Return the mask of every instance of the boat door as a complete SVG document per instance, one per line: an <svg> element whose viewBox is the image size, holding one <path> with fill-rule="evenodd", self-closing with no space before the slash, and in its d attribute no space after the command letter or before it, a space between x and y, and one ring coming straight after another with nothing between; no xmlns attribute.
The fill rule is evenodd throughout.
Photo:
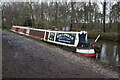
<svg viewBox="0 0 120 80"><path fill-rule="evenodd" d="M78 36L79 41L77 47L80 47L87 42L87 37L86 39L87 35L88 34L81 32L83 33L79 33Z"/></svg>

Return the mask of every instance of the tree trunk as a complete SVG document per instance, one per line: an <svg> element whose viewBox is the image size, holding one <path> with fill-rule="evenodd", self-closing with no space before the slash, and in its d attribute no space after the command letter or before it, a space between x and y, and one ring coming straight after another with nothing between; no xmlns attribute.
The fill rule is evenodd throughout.
<svg viewBox="0 0 120 80"><path fill-rule="evenodd" d="M104 15L103 24L103 31L105 34L106 29L105 31L105 25L106 17L105 19L106 11L106 1L104 0L103 9L103 17Z"/></svg>
<svg viewBox="0 0 120 80"><path fill-rule="evenodd" d="M71 18L70 23L71 21L70 26L70 30L74 29L73 28L74 16L74 2L71 1Z"/></svg>
<svg viewBox="0 0 120 80"><path fill-rule="evenodd" d="M41 26L43 29L44 23L44 15L43 6L43 2L41 2L41 20L42 18L41 23L42 25Z"/></svg>
<svg viewBox="0 0 120 80"><path fill-rule="evenodd" d="M59 28L58 27L58 4L59 3L55 2L55 27Z"/></svg>

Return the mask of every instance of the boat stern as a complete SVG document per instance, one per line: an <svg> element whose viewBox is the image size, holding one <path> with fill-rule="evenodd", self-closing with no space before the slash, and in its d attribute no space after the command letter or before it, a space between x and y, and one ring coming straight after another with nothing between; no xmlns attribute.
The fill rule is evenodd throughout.
<svg viewBox="0 0 120 80"><path fill-rule="evenodd" d="M76 48L76 53L77 53L83 56L90 57L95 57L96 55L95 50L93 49L88 49L80 48Z"/></svg>

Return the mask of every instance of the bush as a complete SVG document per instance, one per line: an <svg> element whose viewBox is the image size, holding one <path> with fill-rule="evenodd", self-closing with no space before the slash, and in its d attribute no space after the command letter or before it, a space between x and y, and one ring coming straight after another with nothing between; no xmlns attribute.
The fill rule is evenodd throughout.
<svg viewBox="0 0 120 80"><path fill-rule="evenodd" d="M117 41L118 41L118 36L120 36L119 34L114 32L113 34L113 32L111 33L105 32L107 33L102 33L92 32L88 32L88 37L91 38L96 38L100 33L100 36L101 34L100 39L104 40Z"/></svg>

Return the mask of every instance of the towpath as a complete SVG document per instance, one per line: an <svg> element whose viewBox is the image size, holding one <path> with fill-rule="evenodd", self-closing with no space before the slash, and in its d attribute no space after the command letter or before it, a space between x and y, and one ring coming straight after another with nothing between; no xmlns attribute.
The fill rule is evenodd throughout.
<svg viewBox="0 0 120 80"><path fill-rule="evenodd" d="M5 78L116 78L118 77L118 73L116 72L103 67L103 66L90 59L80 56L75 56L77 55L70 53L72 52L65 51L57 47L55 47L46 43L41 42L41 41L39 42L14 33L8 32L3 32L2 35L2 62L2 77Z"/></svg>

